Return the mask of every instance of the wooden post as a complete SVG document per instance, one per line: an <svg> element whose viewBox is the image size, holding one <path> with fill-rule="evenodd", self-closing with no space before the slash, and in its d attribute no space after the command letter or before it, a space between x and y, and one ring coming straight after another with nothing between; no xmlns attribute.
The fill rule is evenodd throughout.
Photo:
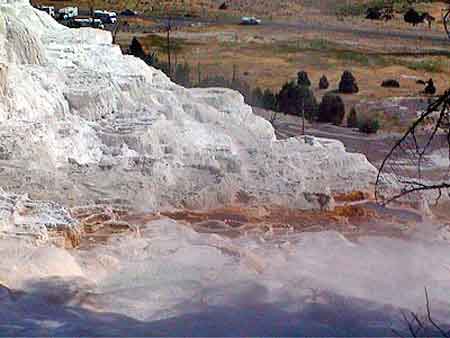
<svg viewBox="0 0 450 338"><path fill-rule="evenodd" d="M305 110L304 104L304 100L303 98L301 107L302 113L302 134L304 137L305 133L305 114L304 110Z"/></svg>
<svg viewBox="0 0 450 338"><path fill-rule="evenodd" d="M172 74L171 59L171 49L170 40L171 22L171 18L169 14L167 24L167 46L168 64L168 74L170 78Z"/></svg>

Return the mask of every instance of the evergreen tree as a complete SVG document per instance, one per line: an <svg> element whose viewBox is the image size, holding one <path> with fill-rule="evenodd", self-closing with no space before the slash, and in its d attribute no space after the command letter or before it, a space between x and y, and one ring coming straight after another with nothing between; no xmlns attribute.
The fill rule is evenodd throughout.
<svg viewBox="0 0 450 338"><path fill-rule="evenodd" d="M189 65L190 64L185 63L183 64L177 64L176 67L174 76L173 81L178 84L184 87L189 87L191 86L190 75L191 69Z"/></svg>
<svg viewBox="0 0 450 338"><path fill-rule="evenodd" d="M252 92L252 100L251 98L252 104L253 106L263 108L263 96L264 94L260 87L256 87Z"/></svg>
<svg viewBox="0 0 450 338"><path fill-rule="evenodd" d="M133 37L132 41L129 47L130 54L142 59L144 59L146 55L144 50L141 44L136 37Z"/></svg>
<svg viewBox="0 0 450 338"><path fill-rule="evenodd" d="M266 89L263 94L262 101L263 107L264 109L276 111L277 109L277 100L275 95L274 94L270 89Z"/></svg>
<svg viewBox="0 0 450 338"><path fill-rule="evenodd" d="M300 117L304 111L305 118L309 119L313 119L316 117L318 109L318 105L313 93L307 86L298 86L292 81L285 84L280 91L278 95L278 107L280 111L287 114L300 115Z"/></svg>
<svg viewBox="0 0 450 338"><path fill-rule="evenodd" d="M297 75L297 85L300 86L304 86L308 87L311 85L311 81L309 79L307 72L303 71L299 71Z"/></svg>
<svg viewBox="0 0 450 338"><path fill-rule="evenodd" d="M328 89L329 87L329 82L326 76L324 75L320 78L319 85L319 89L324 90L324 89Z"/></svg>
<svg viewBox="0 0 450 338"><path fill-rule="evenodd" d="M341 77L341 80L339 84L339 92L342 93L348 94L357 93L359 90L358 85L357 87L356 81L353 75L350 71L344 71Z"/></svg>
<svg viewBox="0 0 450 338"><path fill-rule="evenodd" d="M345 106L343 101L341 97L337 95L330 93L326 93L323 98L319 108L318 121L323 122L330 122L336 125L341 125L342 121L345 114Z"/></svg>

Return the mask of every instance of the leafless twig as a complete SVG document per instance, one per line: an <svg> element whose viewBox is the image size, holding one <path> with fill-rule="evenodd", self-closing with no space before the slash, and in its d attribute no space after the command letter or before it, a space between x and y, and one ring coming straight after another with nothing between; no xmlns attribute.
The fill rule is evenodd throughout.
<svg viewBox="0 0 450 338"><path fill-rule="evenodd" d="M384 159L382 163L377 176L375 194L377 200L385 204L401 198L406 195L422 192L428 190L435 190L438 194L438 199L442 196L442 191L450 188L450 183L448 175L450 171L441 179L437 179L424 171L423 167L428 159L427 156L437 144L436 143L443 140L443 136L445 136L445 143L444 148L447 147L447 156L450 162L450 129L449 125L450 117L450 88L445 93L438 97L428 105L427 109L415 120L405 133L395 144ZM394 179L400 186L396 193L384 194L386 186L385 183L390 179ZM426 130L431 122L432 127Z"/></svg>

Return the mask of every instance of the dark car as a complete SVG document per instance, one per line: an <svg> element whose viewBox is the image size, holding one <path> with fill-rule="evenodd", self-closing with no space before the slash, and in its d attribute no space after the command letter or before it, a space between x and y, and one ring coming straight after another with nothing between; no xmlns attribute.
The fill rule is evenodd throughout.
<svg viewBox="0 0 450 338"><path fill-rule="evenodd" d="M126 9L120 13L120 15L125 16L135 16L138 14L134 11L129 9Z"/></svg>

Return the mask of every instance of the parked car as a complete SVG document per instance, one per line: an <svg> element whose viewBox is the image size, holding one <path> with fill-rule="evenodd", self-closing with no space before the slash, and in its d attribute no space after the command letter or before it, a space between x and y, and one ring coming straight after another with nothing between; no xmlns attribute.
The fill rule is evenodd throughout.
<svg viewBox="0 0 450 338"><path fill-rule="evenodd" d="M84 18L72 18L65 22L68 27L73 28L90 27L94 28L103 29L105 28L103 23L100 19Z"/></svg>
<svg viewBox="0 0 450 338"><path fill-rule="evenodd" d="M114 12L105 11L101 10L95 10L94 13L94 17L95 19L99 19L105 24L115 24L117 21L117 14Z"/></svg>
<svg viewBox="0 0 450 338"><path fill-rule="evenodd" d="M136 16L138 13L130 9L126 9L120 13L120 15L125 16Z"/></svg>
<svg viewBox="0 0 450 338"><path fill-rule="evenodd" d="M256 25L261 24L261 20L254 17L242 17L240 23L243 25Z"/></svg>
<svg viewBox="0 0 450 338"><path fill-rule="evenodd" d="M69 20L69 19L77 17L79 12L78 9L78 7L70 6L72 7L65 7L58 10L58 20Z"/></svg>

